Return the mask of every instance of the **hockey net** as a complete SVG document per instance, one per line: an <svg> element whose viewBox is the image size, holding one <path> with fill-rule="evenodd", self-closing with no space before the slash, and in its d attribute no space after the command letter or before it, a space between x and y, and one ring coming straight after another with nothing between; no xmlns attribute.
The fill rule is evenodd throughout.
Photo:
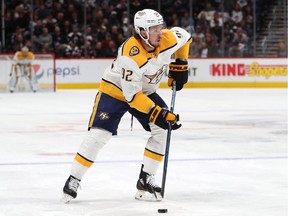
<svg viewBox="0 0 288 216"><path fill-rule="evenodd" d="M38 85L38 91L56 91L56 84L55 63L55 59L53 54L35 54L35 59L32 64L33 71L35 73ZM8 83L10 79L10 74L12 69L13 61L13 54L0 54L0 92L8 92ZM16 91L30 91L26 81L20 79L17 84Z"/></svg>

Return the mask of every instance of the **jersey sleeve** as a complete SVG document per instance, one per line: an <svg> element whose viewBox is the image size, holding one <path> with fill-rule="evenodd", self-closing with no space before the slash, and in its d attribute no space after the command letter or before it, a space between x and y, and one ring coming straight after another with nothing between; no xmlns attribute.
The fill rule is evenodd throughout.
<svg viewBox="0 0 288 216"><path fill-rule="evenodd" d="M20 53L18 52L17 51L14 55L13 60L15 63L16 65L18 62L18 57Z"/></svg>
<svg viewBox="0 0 288 216"><path fill-rule="evenodd" d="M175 59L179 58L186 59L188 58L189 54L189 48L191 41L192 43L192 38L190 34L185 30L182 28L178 27L174 27L170 29L174 34L176 38L177 42L177 45L178 43L180 47L175 53Z"/></svg>

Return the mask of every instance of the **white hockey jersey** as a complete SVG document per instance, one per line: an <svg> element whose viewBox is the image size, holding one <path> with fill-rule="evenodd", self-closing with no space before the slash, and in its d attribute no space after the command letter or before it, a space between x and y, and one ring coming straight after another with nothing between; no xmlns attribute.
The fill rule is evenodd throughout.
<svg viewBox="0 0 288 216"><path fill-rule="evenodd" d="M160 46L151 52L146 51L142 46L140 41L133 37L131 37L124 42L119 48L117 57L111 66L105 70L99 89L100 91L120 100L125 101L131 106L142 112L147 113L154 103L146 96L156 92L160 84L160 82L164 74L168 74L171 57L176 51L186 44L192 42L191 35L183 29L178 27L173 27L175 28L163 30L162 38L160 44Z"/></svg>

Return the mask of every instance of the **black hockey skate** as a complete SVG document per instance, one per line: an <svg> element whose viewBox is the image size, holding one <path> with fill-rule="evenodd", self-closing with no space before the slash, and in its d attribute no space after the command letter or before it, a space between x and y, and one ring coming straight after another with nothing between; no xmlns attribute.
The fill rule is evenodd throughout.
<svg viewBox="0 0 288 216"><path fill-rule="evenodd" d="M64 193L62 199L63 202L66 203L70 202L71 200L76 198L77 196L77 191L80 186L80 180L79 180L74 177L70 175L65 184L63 190Z"/></svg>
<svg viewBox="0 0 288 216"><path fill-rule="evenodd" d="M143 164L141 170L139 177L139 181L138 179L136 186L138 191L136 192L135 199L147 201L161 201L162 199L161 192L161 188L154 183L155 179L154 180L154 175L151 175L143 171Z"/></svg>

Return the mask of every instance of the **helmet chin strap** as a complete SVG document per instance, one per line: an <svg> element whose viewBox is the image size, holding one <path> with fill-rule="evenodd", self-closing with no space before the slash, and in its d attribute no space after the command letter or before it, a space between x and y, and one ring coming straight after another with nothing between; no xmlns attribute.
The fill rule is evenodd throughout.
<svg viewBox="0 0 288 216"><path fill-rule="evenodd" d="M142 36L141 31L139 35L140 35L140 36L145 42L148 46L154 49L155 47L152 46L149 42L149 30L144 31L147 33L147 39L146 39Z"/></svg>

